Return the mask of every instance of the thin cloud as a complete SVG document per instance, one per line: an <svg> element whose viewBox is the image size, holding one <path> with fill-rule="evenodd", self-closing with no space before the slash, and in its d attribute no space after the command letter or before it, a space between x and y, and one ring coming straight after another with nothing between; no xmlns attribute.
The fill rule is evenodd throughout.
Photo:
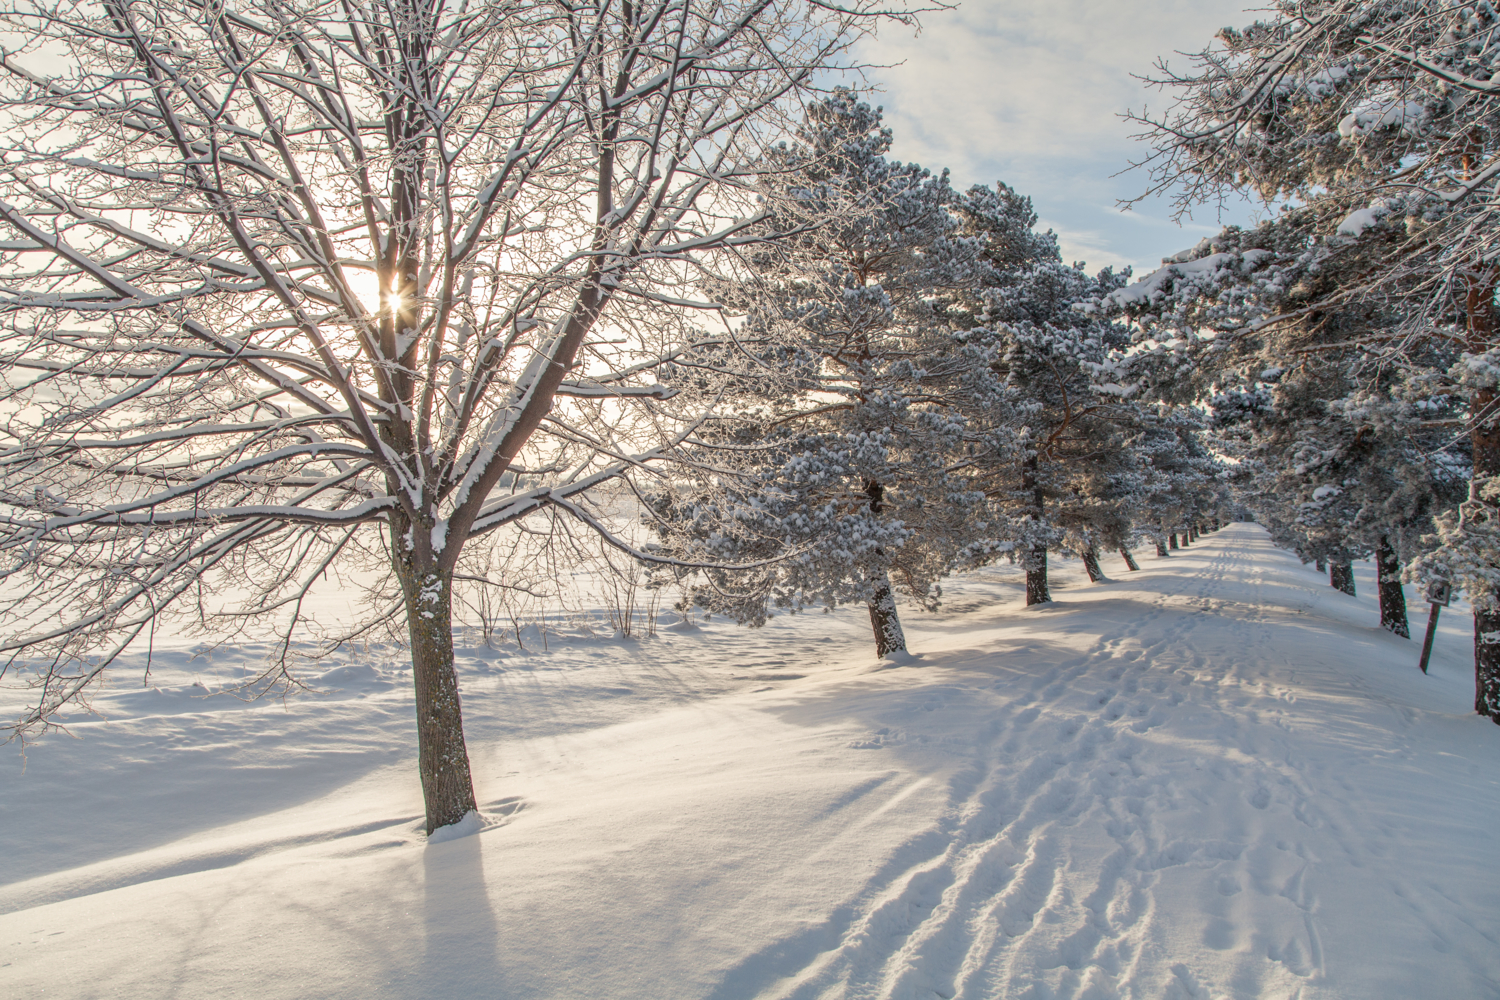
<svg viewBox="0 0 1500 1000"><path fill-rule="evenodd" d="M1005 181L1033 199L1044 224L1057 229L1067 259L1086 259L1091 266L1152 265L1217 228L1213 209L1179 229L1165 204L1147 201L1123 216L1117 202L1140 194L1147 181L1138 171L1113 177L1146 149L1129 137L1138 129L1118 117L1128 109L1165 108L1170 97L1144 87L1132 74L1148 74L1158 56L1186 64L1178 52L1202 50L1220 27L1253 21L1239 0L1150 0L1129 4L1088 0L1059 0L1041 5L1000 0L970 0L957 9L925 16L920 35L895 30L867 44L862 56L890 67L870 73L896 137L894 155L934 168L951 168L957 187ZM1225 217L1225 221L1248 221L1249 211Z"/></svg>

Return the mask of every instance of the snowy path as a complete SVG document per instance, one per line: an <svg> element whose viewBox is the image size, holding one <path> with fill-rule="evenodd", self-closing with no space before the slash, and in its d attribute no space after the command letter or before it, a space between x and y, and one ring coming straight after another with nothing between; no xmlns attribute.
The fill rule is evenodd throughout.
<svg viewBox="0 0 1500 1000"><path fill-rule="evenodd" d="M1496 773L1478 782L1480 767L1413 750L1416 709L1393 704L1348 670L1339 643L1317 644L1326 627L1289 619L1310 611L1322 592L1290 609L1275 604L1294 595L1261 573L1262 546L1222 545L1168 582L1174 589L1147 602L1090 602L1088 623L1109 622L1089 647L1046 668L995 682L1010 697L993 711L972 765L954 781L941 839L896 878L870 888L864 908L837 944L774 994L788 996L1245 996L1324 995L1329 954L1366 961L1372 941L1396 936L1411 963L1397 972L1380 961L1361 987L1327 992L1327 996L1499 996L1500 934L1493 874L1469 900L1448 894L1485 873L1484 820L1495 816ZM1454 789L1489 792L1477 807L1409 783L1381 792L1389 765L1419 757ZM1433 862L1420 855L1461 845L1467 853ZM1408 651L1378 634L1359 638L1398 654ZM1287 627L1313 633L1289 650ZM1011 653L1038 653L1035 642ZM1309 747L1309 729L1324 737Z"/></svg>
<svg viewBox="0 0 1500 1000"><path fill-rule="evenodd" d="M1377 630L1372 597L1349 600L1246 525L1233 525L1187 550L1096 586L1065 574L1054 605L1023 609L1015 571L995 570L954 582L945 612L910 618L917 665L880 669L870 662L859 612L780 618L758 633L720 625L639 642L572 642L545 654L469 655L463 682L480 795L496 823L478 836L423 846L408 750L410 697L389 663L333 665L326 685L343 691L283 708L194 699L189 666L158 692L121 692L101 701L115 721L80 724L78 741L50 741L0 779L0 996L118 997L889 998L1500 998L1500 728L1473 716L1466 616L1445 615L1432 677L1417 673L1415 644Z"/></svg>

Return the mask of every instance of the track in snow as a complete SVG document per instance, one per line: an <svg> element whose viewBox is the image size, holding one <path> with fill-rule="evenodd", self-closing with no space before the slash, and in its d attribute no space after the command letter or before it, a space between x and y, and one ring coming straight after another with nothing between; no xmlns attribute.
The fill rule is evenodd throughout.
<svg viewBox="0 0 1500 1000"><path fill-rule="evenodd" d="M838 913L820 930L828 945L795 971L755 987L731 974L714 999L758 995L777 998L1214 997L1315 997L1328 979L1324 940L1329 920L1369 918L1322 907L1320 886L1345 880L1342 895L1378 897L1386 918L1402 921L1440 956L1462 942L1469 967L1436 972L1461 996L1500 996L1500 920L1463 911L1438 885L1390 872L1364 891L1349 891L1377 862L1426 845L1405 843L1392 825L1363 828L1370 809L1340 761L1310 760L1306 732L1327 725L1376 746L1388 735L1379 725L1407 732L1418 714L1408 707L1340 717L1341 706L1321 692L1298 703L1306 673L1326 687L1369 688L1332 657L1300 661L1299 644L1311 608L1331 595L1285 581L1299 570L1253 526L1239 525L1205 538L1153 581L1161 591L1147 602L1094 599L1083 609L1036 609L1042 619L1086 615L1065 631L1107 623L1086 651L994 683L1009 699L994 709L969 762L951 781L948 807L939 823L908 841L892 864L868 882L856 905ZM1372 640L1398 655L1407 650L1393 637L1377 634ZM1433 969L1412 977L1419 990L1434 989ZM1391 991L1349 995L1415 997L1387 984Z"/></svg>

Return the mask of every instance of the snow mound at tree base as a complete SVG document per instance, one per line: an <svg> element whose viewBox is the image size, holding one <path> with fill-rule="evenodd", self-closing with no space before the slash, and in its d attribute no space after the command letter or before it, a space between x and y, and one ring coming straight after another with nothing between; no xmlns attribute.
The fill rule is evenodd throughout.
<svg viewBox="0 0 1500 1000"><path fill-rule="evenodd" d="M943 613L904 615L924 670L870 670L870 629L863 607L827 616L780 616L758 632L716 622L627 644L556 639L548 653L507 650L460 664L480 810L478 831L450 840L421 837L409 697L398 684L265 706L121 694L108 723L80 721L76 739L44 742L0 779L0 995L73 997L588 998L1028 998L1462 998L1500 995L1500 875L1493 863L1494 830L1500 829L1500 729L1472 714L1471 622L1459 608L1443 612L1431 677L1416 671L1417 644L1380 630L1372 596L1348 599L1248 525L1234 525L1107 588L1089 588L1077 563L1062 563L1047 616L1024 615L1021 573L1002 567L953 582ZM1374 595L1370 567L1359 566L1360 593ZM162 651L154 678L174 691Z"/></svg>
<svg viewBox="0 0 1500 1000"><path fill-rule="evenodd" d="M477 811L471 810L461 819L455 823L437 828L430 834L426 838L428 844L437 844L451 841L476 834L482 831L486 824Z"/></svg>

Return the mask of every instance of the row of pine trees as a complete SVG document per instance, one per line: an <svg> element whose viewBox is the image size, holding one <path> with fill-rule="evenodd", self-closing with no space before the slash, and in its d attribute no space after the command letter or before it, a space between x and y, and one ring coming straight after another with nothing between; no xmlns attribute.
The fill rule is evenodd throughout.
<svg viewBox="0 0 1500 1000"><path fill-rule="evenodd" d="M711 387L729 403L687 442L696 478L659 489L646 504L658 551L679 560L727 567L698 574L688 585L692 604L748 622L763 621L769 609L865 602L879 656L906 649L895 597L932 604L945 574L1005 558L1027 569L1027 604L1049 601L1048 554L1071 553L1099 579L1101 553L1117 553L1135 569L1131 547L1145 542L1162 553L1202 525L1232 516L1226 469L1210 448L1210 413L1196 402L1189 358L1165 346L1146 342L1107 297L1126 286L1130 275L1063 263L1055 234L1039 231L1030 201L1004 185L955 191L946 175L888 158L892 137L876 110L846 91L812 107L795 140L778 147L764 174L779 210L759 224L768 232L806 232L803 238L747 245L739 272L707 289L733 318L723 335L674 364L663 380Z"/></svg>

